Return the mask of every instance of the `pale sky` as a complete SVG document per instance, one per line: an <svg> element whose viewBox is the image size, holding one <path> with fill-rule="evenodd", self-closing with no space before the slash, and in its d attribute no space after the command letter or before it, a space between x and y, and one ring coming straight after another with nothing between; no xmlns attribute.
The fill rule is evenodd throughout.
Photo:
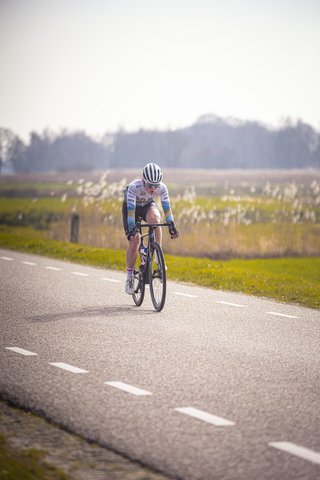
<svg viewBox="0 0 320 480"><path fill-rule="evenodd" d="M223 117L231 116L243 120L256 120L276 128L284 118L301 119L320 131L320 0L0 0L0 126L11 129L27 141L31 131L42 132L46 127L57 133L60 129L83 130L93 137L123 127L128 131L140 129L173 129L191 125L203 114L213 114Z"/></svg>

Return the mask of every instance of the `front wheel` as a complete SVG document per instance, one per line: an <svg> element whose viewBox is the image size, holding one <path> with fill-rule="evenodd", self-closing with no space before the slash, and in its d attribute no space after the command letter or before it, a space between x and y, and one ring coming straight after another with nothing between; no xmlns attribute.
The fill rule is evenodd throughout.
<svg viewBox="0 0 320 480"><path fill-rule="evenodd" d="M140 270L134 270L134 274L133 279L134 279L133 284L134 291L133 295L133 299L136 305L139 306L142 304L144 298L145 290L144 275L144 271L142 271L140 266Z"/></svg>
<svg viewBox="0 0 320 480"><path fill-rule="evenodd" d="M155 241L150 248L150 258L148 263L149 269L149 277L150 291L152 300L154 307L157 311L161 311L164 307L166 295L166 270L165 266L164 257L160 245Z"/></svg>

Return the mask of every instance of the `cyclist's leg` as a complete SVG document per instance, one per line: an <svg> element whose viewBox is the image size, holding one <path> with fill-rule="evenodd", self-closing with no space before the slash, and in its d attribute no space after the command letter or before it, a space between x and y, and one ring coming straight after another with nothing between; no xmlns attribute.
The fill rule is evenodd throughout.
<svg viewBox="0 0 320 480"><path fill-rule="evenodd" d="M130 241L128 241L128 245L126 253L126 260L127 268L133 269L137 258L137 255L139 247L140 239L140 235L136 234L135 238L130 237ZM124 200L122 208L122 214L123 226L125 231L126 237L129 233L128 223L127 216L127 204ZM140 212L139 212L137 207L136 212L136 221L138 217Z"/></svg>
<svg viewBox="0 0 320 480"><path fill-rule="evenodd" d="M133 295L133 273L139 247L140 237L138 233L134 239L131 237L127 247L126 256L126 261L127 275L125 289L126 293ZM126 236L127 236L129 232L127 218L127 204L124 200L122 208L122 214L123 224Z"/></svg>
<svg viewBox="0 0 320 480"><path fill-rule="evenodd" d="M136 262L140 239L139 240L139 235L138 233L134 239L131 237L129 243L128 241L128 245L126 253L126 262L127 268L133 269Z"/></svg>
<svg viewBox="0 0 320 480"><path fill-rule="evenodd" d="M146 219L147 223L160 223L160 213L156 205L157 204L155 204L151 206L151 208L147 211L146 215ZM161 227L159 227L155 229L155 239L161 246L162 244L162 232Z"/></svg>

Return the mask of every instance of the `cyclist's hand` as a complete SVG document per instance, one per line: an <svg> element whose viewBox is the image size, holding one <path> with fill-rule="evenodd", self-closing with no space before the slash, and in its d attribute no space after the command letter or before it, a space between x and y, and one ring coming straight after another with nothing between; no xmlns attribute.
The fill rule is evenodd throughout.
<svg viewBox="0 0 320 480"><path fill-rule="evenodd" d="M127 239L130 241L132 237L133 239L137 236L136 235L140 230L141 220L142 220L140 216L139 219L136 224L133 228L127 235Z"/></svg>
<svg viewBox="0 0 320 480"><path fill-rule="evenodd" d="M179 234L179 233L176 228L174 223L172 222L171 226L169 230L171 237L171 239L174 239L178 238Z"/></svg>

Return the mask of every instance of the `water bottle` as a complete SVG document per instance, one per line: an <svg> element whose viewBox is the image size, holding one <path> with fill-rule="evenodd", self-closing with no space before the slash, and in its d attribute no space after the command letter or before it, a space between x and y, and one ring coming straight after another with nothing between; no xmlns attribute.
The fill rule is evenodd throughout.
<svg viewBox="0 0 320 480"><path fill-rule="evenodd" d="M146 262L147 256L147 247L143 245L142 245L140 249L140 255L141 263L143 266Z"/></svg>

